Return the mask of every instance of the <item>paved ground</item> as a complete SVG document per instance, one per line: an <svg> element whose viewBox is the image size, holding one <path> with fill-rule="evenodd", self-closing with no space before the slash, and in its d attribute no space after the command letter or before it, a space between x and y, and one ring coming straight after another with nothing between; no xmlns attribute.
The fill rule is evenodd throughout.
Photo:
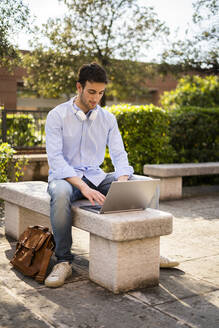
<svg viewBox="0 0 219 328"><path fill-rule="evenodd" d="M197 190L185 189L185 198L177 201L161 202L160 209L171 212L174 216L174 231L172 235L161 238L161 253L177 258L181 263L177 269L161 270L159 287L138 290L118 295L117 296L89 281L88 276L88 234L84 233L78 236L74 251L77 255L72 278L62 287L58 289L50 289L38 284L29 278L25 278L10 267L9 262L15 248L15 241L5 239L3 219L0 224L0 327L15 328L38 328L57 327L64 328L68 327L79 328L172 328L179 327L184 328L188 327L219 328L219 189L212 190L199 188L199 193L197 197Z"/></svg>

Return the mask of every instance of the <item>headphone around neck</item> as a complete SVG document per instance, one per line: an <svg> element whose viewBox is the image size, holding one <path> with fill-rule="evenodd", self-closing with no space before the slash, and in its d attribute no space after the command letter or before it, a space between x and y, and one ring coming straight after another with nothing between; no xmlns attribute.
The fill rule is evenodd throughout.
<svg viewBox="0 0 219 328"><path fill-rule="evenodd" d="M96 118L98 113L97 109L92 110L91 114L89 115L89 119L83 111L79 109L77 110L75 107L74 101L73 99L73 103L72 105L73 111L78 119L78 120L82 122L88 119L91 121L94 121Z"/></svg>

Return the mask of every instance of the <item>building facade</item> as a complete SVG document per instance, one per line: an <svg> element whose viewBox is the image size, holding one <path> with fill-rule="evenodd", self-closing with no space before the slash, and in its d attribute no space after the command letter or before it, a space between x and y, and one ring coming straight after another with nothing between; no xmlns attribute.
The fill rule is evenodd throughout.
<svg viewBox="0 0 219 328"><path fill-rule="evenodd" d="M25 97L20 95L19 90L22 90L23 86L23 78L26 73L25 69L21 68L16 68L13 73L8 72L7 69L0 67L0 107L8 109L29 109L52 108L58 104L66 100L65 98L55 99L48 99L33 97ZM137 99L133 99L132 103L134 104L138 103L141 104L152 103L155 105L159 105L159 99L161 95L164 91L169 91L176 88L177 82L176 78L172 74L167 74L165 77L157 76L151 79L145 80L145 86L149 93L149 97L145 98ZM116 103L119 102L115 99L106 103L109 105L112 103Z"/></svg>

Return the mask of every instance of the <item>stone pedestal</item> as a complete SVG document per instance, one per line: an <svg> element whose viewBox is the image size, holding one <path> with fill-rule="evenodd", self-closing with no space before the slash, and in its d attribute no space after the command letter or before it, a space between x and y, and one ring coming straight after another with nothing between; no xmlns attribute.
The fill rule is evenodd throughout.
<svg viewBox="0 0 219 328"><path fill-rule="evenodd" d="M101 237L91 234L90 239L90 254L89 275L91 280L115 293L123 292L134 289L158 285L159 281L159 244L160 238L158 237L122 242L117 242L101 238Z"/></svg>
<svg viewBox="0 0 219 328"><path fill-rule="evenodd" d="M28 226L33 225L40 225L48 227L51 229L50 221L48 216L42 214L17 205L13 204L9 202L5 201L5 234L17 240L21 234Z"/></svg>
<svg viewBox="0 0 219 328"><path fill-rule="evenodd" d="M179 199L182 197L182 177L164 177L166 178L159 177L160 181L160 200L164 200Z"/></svg>

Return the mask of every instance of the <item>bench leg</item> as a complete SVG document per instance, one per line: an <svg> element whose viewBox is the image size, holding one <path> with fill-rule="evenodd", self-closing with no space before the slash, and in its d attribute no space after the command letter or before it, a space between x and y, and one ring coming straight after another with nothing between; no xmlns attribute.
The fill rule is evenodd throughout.
<svg viewBox="0 0 219 328"><path fill-rule="evenodd" d="M90 248L89 273L90 279L100 285L116 293L132 290L134 289L158 285L159 281L159 262L160 252L159 248L160 244L160 237L148 238L134 241L120 242L111 241L95 235L90 234Z"/></svg>
<svg viewBox="0 0 219 328"><path fill-rule="evenodd" d="M5 201L5 234L17 240L21 234L28 226L33 225L42 225L51 228L50 223L49 217L31 210L13 204L9 202Z"/></svg>
<svg viewBox="0 0 219 328"><path fill-rule="evenodd" d="M182 177L167 177L163 178L159 177L154 177L153 175L153 178L159 178L160 180L160 200L165 200L178 199L182 197Z"/></svg>

